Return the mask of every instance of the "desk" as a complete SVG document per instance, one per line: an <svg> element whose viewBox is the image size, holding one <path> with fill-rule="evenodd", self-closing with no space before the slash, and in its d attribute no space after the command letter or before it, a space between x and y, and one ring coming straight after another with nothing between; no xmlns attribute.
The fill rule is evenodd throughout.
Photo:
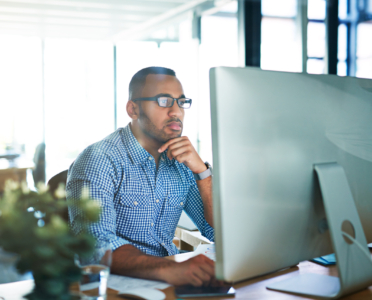
<svg viewBox="0 0 372 300"><path fill-rule="evenodd" d="M279 292L267 290L266 285L286 279L299 273L313 273L337 276L337 270L335 266L328 267L324 267L312 262L304 261L297 266L268 275L245 281L234 285L236 292L235 298L228 297L224 298L220 297L210 298L203 298L212 300L221 299L231 299L284 300L291 300L296 299L301 300L312 299ZM4 297L4 300L19 300L23 299L22 296L31 291L33 287L33 280L27 280L27 281L5 284L0 284L0 297ZM352 295L342 298L346 300L372 300L372 286L368 288ZM192 253L184 253L167 258L179 262L185 261L195 255ZM175 300L174 289L172 286L164 290L167 300ZM126 299L116 295L116 291L109 289L107 300ZM196 300L202 298L191 298Z"/></svg>
<svg viewBox="0 0 372 300"><path fill-rule="evenodd" d="M27 170L33 168L34 166L32 162L26 162L19 159L16 159L13 163L9 163L3 159L2 160L0 166L0 192L1 194L4 190L5 186L5 182L10 179L14 181L19 182L26 181Z"/></svg>

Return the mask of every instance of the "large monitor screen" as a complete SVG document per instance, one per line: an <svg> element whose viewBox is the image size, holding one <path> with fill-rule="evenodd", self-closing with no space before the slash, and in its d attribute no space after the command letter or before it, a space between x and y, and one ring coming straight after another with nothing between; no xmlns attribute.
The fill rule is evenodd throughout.
<svg viewBox="0 0 372 300"><path fill-rule="evenodd" d="M230 281L237 281L264 274L333 252L320 189L314 170L314 164L337 162L343 168L368 242L372 241L372 80L326 75L318 75L265 71L255 68L239 68L220 67L211 69L210 78L213 159L213 188L216 253L216 274L218 278Z"/></svg>

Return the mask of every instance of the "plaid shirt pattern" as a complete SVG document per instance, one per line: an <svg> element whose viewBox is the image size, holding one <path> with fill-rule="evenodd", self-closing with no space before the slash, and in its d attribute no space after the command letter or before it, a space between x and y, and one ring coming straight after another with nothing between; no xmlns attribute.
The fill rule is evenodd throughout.
<svg viewBox="0 0 372 300"><path fill-rule="evenodd" d="M166 152L162 153L157 170L154 158L141 146L133 135L129 125L119 129L101 141L90 146L81 153L69 170L66 190L68 199L80 199L82 187L88 187L92 198L99 202L102 209L99 222L90 225L90 231L96 238L109 240L114 250L125 244L131 244L147 254L159 256L175 255L179 252L172 241L182 210L192 219L202 234L210 240L214 241L214 230L205 220L202 200L191 170L184 165L166 156ZM73 222L80 212L73 208L69 208L70 227L77 234L82 230Z"/></svg>

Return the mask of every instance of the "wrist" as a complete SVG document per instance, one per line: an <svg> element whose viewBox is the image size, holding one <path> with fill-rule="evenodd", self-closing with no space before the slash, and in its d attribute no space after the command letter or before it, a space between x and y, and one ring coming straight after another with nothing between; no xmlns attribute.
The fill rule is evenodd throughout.
<svg viewBox="0 0 372 300"><path fill-rule="evenodd" d="M161 280L169 283L171 278L169 277L173 275L172 274L171 270L173 269L176 262L165 259L166 261L166 262L163 266L159 268L158 272L158 276L159 280Z"/></svg>
<svg viewBox="0 0 372 300"><path fill-rule="evenodd" d="M204 171L197 173L195 173L193 174L196 181L202 180L211 176L212 174L212 169L211 165L207 162L205 162L204 165Z"/></svg>
<svg viewBox="0 0 372 300"><path fill-rule="evenodd" d="M207 167L204 162L202 164L198 166L199 167L191 171L195 174L198 174L203 172L207 170Z"/></svg>

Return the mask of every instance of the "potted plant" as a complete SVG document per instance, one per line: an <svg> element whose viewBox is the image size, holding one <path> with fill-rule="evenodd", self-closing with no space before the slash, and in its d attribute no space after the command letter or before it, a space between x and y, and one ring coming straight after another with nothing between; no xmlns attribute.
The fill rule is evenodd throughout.
<svg viewBox="0 0 372 300"><path fill-rule="evenodd" d="M79 280L81 272L74 262L74 255L89 255L93 249L95 240L86 230L89 223L97 221L99 217L100 208L98 203L89 198L89 191L82 191L82 200L72 202L66 201L64 187L60 186L56 192L58 200L54 199L45 186L39 184L38 192L30 191L25 183L19 184L12 182L7 182L4 194L0 199L0 246L7 252L17 254L19 258L16 264L17 270L22 273L32 271L35 283L33 291L25 297L32 300L45 299L71 299L69 288L71 283ZM84 216L77 220L83 229L79 235L75 235L69 230L68 222L61 217L69 204L82 211Z"/></svg>

